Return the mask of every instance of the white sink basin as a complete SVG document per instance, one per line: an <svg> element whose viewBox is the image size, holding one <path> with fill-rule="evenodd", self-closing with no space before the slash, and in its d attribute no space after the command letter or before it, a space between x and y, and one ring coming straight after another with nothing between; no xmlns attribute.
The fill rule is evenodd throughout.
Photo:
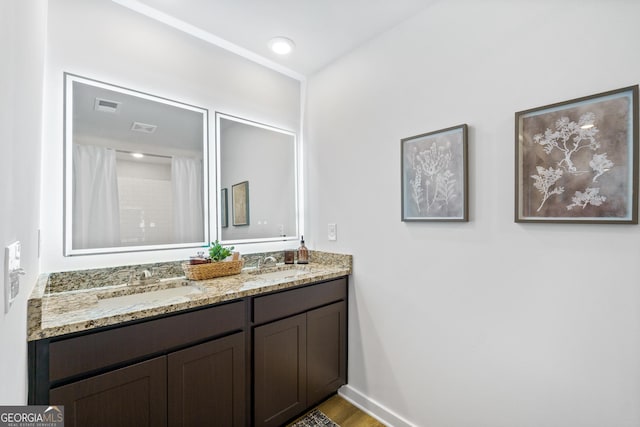
<svg viewBox="0 0 640 427"><path fill-rule="evenodd" d="M262 271L255 271L251 273L257 277L267 279L276 279L281 280L288 279L292 279L305 274L309 274L309 268L302 266L296 266L288 267L281 266L283 267L276 267L276 269L266 269Z"/></svg>
<svg viewBox="0 0 640 427"><path fill-rule="evenodd" d="M128 307L139 304L150 305L184 302L189 300L188 296L202 293L201 290L193 286L179 286L173 288L142 292L131 294L111 297L99 296L98 307L104 309L116 309L122 307Z"/></svg>

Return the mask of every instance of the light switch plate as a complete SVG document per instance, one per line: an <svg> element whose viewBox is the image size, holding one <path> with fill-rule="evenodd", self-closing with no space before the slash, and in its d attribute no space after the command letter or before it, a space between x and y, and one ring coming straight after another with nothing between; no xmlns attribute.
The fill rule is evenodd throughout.
<svg viewBox="0 0 640 427"><path fill-rule="evenodd" d="M333 223L329 223L328 226L328 240L331 241L336 241L337 239L337 224Z"/></svg>
<svg viewBox="0 0 640 427"><path fill-rule="evenodd" d="M5 292L4 296L5 306L5 313L8 313L11 306L19 291L19 277L23 272L20 265L20 242L16 241L5 248L4 279L4 284Z"/></svg>

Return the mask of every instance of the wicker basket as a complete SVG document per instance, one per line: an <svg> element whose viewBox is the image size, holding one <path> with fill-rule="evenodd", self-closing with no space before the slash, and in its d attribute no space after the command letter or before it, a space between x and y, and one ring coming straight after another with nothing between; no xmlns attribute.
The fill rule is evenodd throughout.
<svg viewBox="0 0 640 427"><path fill-rule="evenodd" d="M239 274L243 267L244 261L243 259L235 261L228 261L214 262L202 264L195 264L193 265L188 262L183 262L182 267L186 277L191 280L203 280L232 275Z"/></svg>

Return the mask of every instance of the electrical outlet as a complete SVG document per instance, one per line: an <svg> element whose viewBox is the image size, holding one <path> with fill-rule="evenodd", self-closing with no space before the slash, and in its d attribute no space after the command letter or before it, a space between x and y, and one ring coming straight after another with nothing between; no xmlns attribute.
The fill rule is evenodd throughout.
<svg viewBox="0 0 640 427"><path fill-rule="evenodd" d="M21 247L19 241L13 243L5 248L5 261L4 265L5 269L4 285L5 289L5 313L7 313L18 294L20 285L19 280L19 276L24 274L24 270L20 267L20 253Z"/></svg>
<svg viewBox="0 0 640 427"><path fill-rule="evenodd" d="M331 241L336 241L337 239L337 224L333 223L329 223L328 226L328 240Z"/></svg>

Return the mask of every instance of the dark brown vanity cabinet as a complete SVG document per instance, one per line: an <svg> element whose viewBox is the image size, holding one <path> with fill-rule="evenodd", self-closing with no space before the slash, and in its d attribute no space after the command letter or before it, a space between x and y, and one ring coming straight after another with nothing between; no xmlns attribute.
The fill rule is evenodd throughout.
<svg viewBox="0 0 640 427"><path fill-rule="evenodd" d="M65 426L141 427L146 426L245 426L247 421L246 344L246 301L237 301L232 303L57 340L43 340L35 342L30 350L35 368L35 380L30 380L29 400L31 404L56 404L65 406Z"/></svg>
<svg viewBox="0 0 640 427"><path fill-rule="evenodd" d="M52 389L50 393L50 402L65 406L65 420L67 426L128 427L182 426L186 427L215 426L242 426L245 420L244 363L244 333L237 333L231 336L217 339L176 352Z"/></svg>
<svg viewBox="0 0 640 427"><path fill-rule="evenodd" d="M254 353L254 426L279 426L335 392L340 386L346 383L347 329L346 290L346 279L340 279L320 284L255 298L253 339Z"/></svg>
<svg viewBox="0 0 640 427"><path fill-rule="evenodd" d="M66 426L129 427L207 427L279 426L307 410L336 391L346 380L347 334L347 277L335 279L146 320L29 342L29 404L49 404L64 405Z"/></svg>

